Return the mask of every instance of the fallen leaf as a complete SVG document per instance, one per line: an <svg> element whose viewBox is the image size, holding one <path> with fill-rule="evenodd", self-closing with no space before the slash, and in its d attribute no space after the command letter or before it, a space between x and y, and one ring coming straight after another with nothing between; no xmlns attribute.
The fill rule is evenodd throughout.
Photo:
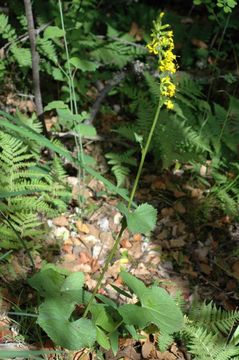
<svg viewBox="0 0 239 360"><path fill-rule="evenodd" d="M137 233L133 235L133 240L136 241L141 241L142 237L142 235L138 233Z"/></svg>
<svg viewBox="0 0 239 360"><path fill-rule="evenodd" d="M176 248L181 247L182 247L186 244L185 239L185 235L183 236L176 238L178 239L173 239L169 240L170 247Z"/></svg>
<svg viewBox="0 0 239 360"><path fill-rule="evenodd" d="M239 260L237 260L232 266L233 275L238 279L239 279Z"/></svg>
<svg viewBox="0 0 239 360"><path fill-rule="evenodd" d="M78 231L78 232L82 232L87 234L89 233L89 229L87 225L83 223L82 222L81 220L77 220L76 223L76 227Z"/></svg>
<svg viewBox="0 0 239 360"><path fill-rule="evenodd" d="M54 218L52 221L54 225L59 226L68 226L69 224L68 219L64 216L61 216Z"/></svg>
<svg viewBox="0 0 239 360"><path fill-rule="evenodd" d="M201 262L200 267L201 271L207 275L209 275L212 271L212 269L208 264L202 263Z"/></svg>
<svg viewBox="0 0 239 360"><path fill-rule="evenodd" d="M207 49L208 47L208 45L203 41L199 39L193 38L191 41L193 45L199 48Z"/></svg>
<svg viewBox="0 0 239 360"><path fill-rule="evenodd" d="M155 347L148 339L143 345L141 350L143 358L147 359L152 356L155 350Z"/></svg>
<svg viewBox="0 0 239 360"><path fill-rule="evenodd" d="M174 206L174 208L177 212L181 214L185 214L186 213L186 209L185 208L182 204L181 202L177 202Z"/></svg>
<svg viewBox="0 0 239 360"><path fill-rule="evenodd" d="M123 238L120 242L121 247L124 248L128 249L132 247L132 245L130 241L126 238Z"/></svg>
<svg viewBox="0 0 239 360"><path fill-rule="evenodd" d="M72 245L66 244L65 243L62 247L62 249L65 253L70 254L72 253L73 249Z"/></svg>

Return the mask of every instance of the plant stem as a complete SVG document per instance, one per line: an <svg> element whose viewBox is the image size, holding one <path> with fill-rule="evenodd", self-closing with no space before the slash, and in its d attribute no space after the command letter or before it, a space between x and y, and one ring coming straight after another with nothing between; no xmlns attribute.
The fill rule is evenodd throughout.
<svg viewBox="0 0 239 360"><path fill-rule="evenodd" d="M142 171L145 159L146 156L151 142L152 138L158 119L161 108L163 104L162 100L159 100L158 106L156 111L152 126L151 127L145 146L142 151L141 159L137 174L134 183L133 188L131 192L130 199L128 203L128 209L130 209L137 189L138 184Z"/></svg>
<svg viewBox="0 0 239 360"><path fill-rule="evenodd" d="M94 299L100 287L104 276L114 256L116 252L121 238L124 231L126 227L126 223L123 223L115 241L115 242L106 260L105 264L98 280L95 288L88 303L83 315L83 317L84 319L87 315Z"/></svg>
<svg viewBox="0 0 239 360"><path fill-rule="evenodd" d="M123 233L127 226L125 219L123 217L122 225L114 244L107 258L103 269L98 280L95 288L94 291L91 296L83 315L83 319L87 316L93 301L100 287L105 274L116 252L121 238ZM163 104L163 100L159 100L158 106L155 115L145 146L142 151L142 154L140 163L134 184L128 203L128 209L130 209L138 184L144 163L152 138L158 119L160 111L161 108Z"/></svg>

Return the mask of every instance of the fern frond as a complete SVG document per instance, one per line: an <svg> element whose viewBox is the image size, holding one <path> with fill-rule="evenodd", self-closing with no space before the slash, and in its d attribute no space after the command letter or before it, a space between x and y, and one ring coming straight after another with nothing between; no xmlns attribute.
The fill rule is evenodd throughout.
<svg viewBox="0 0 239 360"><path fill-rule="evenodd" d="M12 44L10 47L10 51L20 67L31 67L32 62L31 57L31 53L29 48L25 48L17 46L16 44Z"/></svg>
<svg viewBox="0 0 239 360"><path fill-rule="evenodd" d="M37 43L38 48L40 53L50 60L55 64L57 63L57 59L56 50L54 43L51 40L43 38L38 38Z"/></svg>
<svg viewBox="0 0 239 360"><path fill-rule="evenodd" d="M160 333L160 335L158 337L158 346L161 352L162 352L166 351L169 347L174 341L174 337L173 336L166 333Z"/></svg>
<svg viewBox="0 0 239 360"><path fill-rule="evenodd" d="M9 24L9 19L4 13L0 14L0 34L2 38L7 40L10 41L15 41L17 38L16 32L14 28Z"/></svg>
<svg viewBox="0 0 239 360"><path fill-rule="evenodd" d="M126 179L130 172L130 171L129 167L124 165L136 166L136 160L131 156L134 154L135 150L129 150L121 154L112 153L108 153L104 156L108 159L108 164L112 166L111 170L115 177L117 182L117 186L119 187L123 185L124 185Z"/></svg>
<svg viewBox="0 0 239 360"><path fill-rule="evenodd" d="M202 327L199 327L187 325L183 331L189 339L188 338L187 345L189 350L191 354L195 356L199 360L218 360L218 356L222 353L226 342L219 343L218 338L215 334L210 333ZM228 360L227 356L224 360Z"/></svg>
<svg viewBox="0 0 239 360"><path fill-rule="evenodd" d="M219 331L226 334L231 331L236 322L239 321L239 311L226 311L216 307L216 305L211 302L207 304L205 302L201 305L192 306L189 316L190 320L197 322L201 326L202 326L209 331L213 331L215 334Z"/></svg>

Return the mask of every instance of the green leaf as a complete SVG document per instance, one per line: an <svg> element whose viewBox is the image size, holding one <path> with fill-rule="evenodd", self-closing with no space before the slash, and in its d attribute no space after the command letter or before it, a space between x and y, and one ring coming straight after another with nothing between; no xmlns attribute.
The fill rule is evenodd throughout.
<svg viewBox="0 0 239 360"><path fill-rule="evenodd" d="M61 287L61 292L66 292L74 290L81 290L84 284L84 276L82 272L74 272L69 275L64 282Z"/></svg>
<svg viewBox="0 0 239 360"><path fill-rule="evenodd" d="M122 272L120 275L129 287L137 296L142 306L127 304L119 307L119 312L123 318L126 324L138 326L140 328L144 328L150 324L155 324L163 333L171 334L181 329L183 322L183 314L171 296L163 289L155 286L148 288L142 282L126 272Z"/></svg>
<svg viewBox="0 0 239 360"><path fill-rule="evenodd" d="M96 329L91 320L82 318L78 320L74 321L69 321L70 316L74 309L77 302L71 302L68 296L64 295L63 296L59 296L48 298L46 300L39 308L39 316L37 322L52 340L56 344L70 350L78 350L84 347L92 347L96 339Z"/></svg>
<svg viewBox="0 0 239 360"><path fill-rule="evenodd" d="M57 109L57 113L59 117L59 120L66 124L70 124L72 127L74 123L78 123L77 124L85 120L85 114L74 114L67 108L65 109Z"/></svg>
<svg viewBox="0 0 239 360"><path fill-rule="evenodd" d="M107 336L102 329L100 329L97 325L96 330L96 339L100 346L107 350L111 349L110 348L110 343Z"/></svg>
<svg viewBox="0 0 239 360"><path fill-rule="evenodd" d="M59 292L61 287L64 282L65 278L65 275L55 269L49 268L45 268L47 269L43 269L39 272L31 277L28 281L28 282L32 287L38 291L40 295L45 297L48 296L53 296L58 292Z"/></svg>
<svg viewBox="0 0 239 360"><path fill-rule="evenodd" d="M118 337L119 339L119 334L117 330L115 331L109 335L111 347L112 353L113 351L113 353L115 357L117 353L119 348Z"/></svg>
<svg viewBox="0 0 239 360"><path fill-rule="evenodd" d="M49 26L45 29L44 34L44 38L48 39L52 39L56 38L63 37L64 33L64 31L60 28L57 26Z"/></svg>
<svg viewBox="0 0 239 360"><path fill-rule="evenodd" d="M27 135L29 139L35 141L43 147L45 146L52 151L64 157L69 161L79 168L84 168L87 173L91 175L95 178L103 183L108 189L108 190L113 192L119 195L128 202L129 198L126 193L124 189L117 187L95 170L93 168L89 167L77 159L73 157L69 151L58 145L52 142L42 135L37 133L29 127L21 123L19 120L3 111L0 110L0 116L2 116L0 123L0 126L14 131L18 134L25 136ZM134 202L132 206L135 206Z"/></svg>
<svg viewBox="0 0 239 360"><path fill-rule="evenodd" d="M143 282L130 274L124 271L120 272L120 274L121 278L132 291L135 295L139 298L142 293L147 289Z"/></svg>
<svg viewBox="0 0 239 360"><path fill-rule="evenodd" d="M91 137L95 137L97 134L95 127L91 125L84 124L80 124L80 125L75 126L75 131L81 135L82 136Z"/></svg>
<svg viewBox="0 0 239 360"><path fill-rule="evenodd" d="M157 213L156 209L152 206L146 203L143 204L137 207L134 211L130 212L124 204L120 203L117 207L125 216L127 221L127 225L129 230L134 233L148 233L153 230L156 224L157 217Z"/></svg>
<svg viewBox="0 0 239 360"><path fill-rule="evenodd" d="M109 332L113 331L115 329L116 325L116 324L110 315L109 311L113 312L112 311L112 308L103 304L96 304L92 306L91 305L90 311L92 315L93 321L95 324L95 325L99 326L103 329Z"/></svg>
<svg viewBox="0 0 239 360"><path fill-rule="evenodd" d="M65 76L63 72L59 69L55 67L52 70L52 75L54 79L55 80L59 81L63 81L65 80Z"/></svg>
<svg viewBox="0 0 239 360"><path fill-rule="evenodd" d="M68 107L64 102L59 100L60 101L56 100L58 101L53 101L49 103L44 107L44 111L49 111L55 109L67 109Z"/></svg>
<svg viewBox="0 0 239 360"><path fill-rule="evenodd" d="M92 72L96 70L100 65L100 64L83 59L81 59L77 57L73 57L70 59L70 63L75 67L80 70L84 72L88 71Z"/></svg>
<svg viewBox="0 0 239 360"><path fill-rule="evenodd" d="M96 294L96 298L97 298L106 305L110 306L116 309L117 308L117 304L114 301L107 297L101 294Z"/></svg>

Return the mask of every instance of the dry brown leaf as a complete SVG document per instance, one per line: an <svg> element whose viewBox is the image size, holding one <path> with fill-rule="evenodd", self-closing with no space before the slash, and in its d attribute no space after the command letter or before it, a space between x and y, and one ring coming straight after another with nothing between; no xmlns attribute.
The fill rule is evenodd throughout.
<svg viewBox="0 0 239 360"><path fill-rule="evenodd" d="M57 226L67 226L69 225L68 218L66 218L66 217L62 215L62 216L57 217L52 220L53 224Z"/></svg>
<svg viewBox="0 0 239 360"><path fill-rule="evenodd" d="M134 234L133 236L133 240L136 241L141 241L142 237L142 235L140 234Z"/></svg>
<svg viewBox="0 0 239 360"><path fill-rule="evenodd" d="M141 30L136 22L132 22L131 27L129 33L132 36L137 40L135 41L141 41L143 39L142 34L142 28Z"/></svg>
<svg viewBox="0 0 239 360"><path fill-rule="evenodd" d="M206 49L208 48L208 45L203 41L199 39L193 38L191 41L193 45L199 48Z"/></svg>
<svg viewBox="0 0 239 360"><path fill-rule="evenodd" d="M72 254L73 250L73 246L70 244L64 244L62 247L62 249L65 253L70 254Z"/></svg>
<svg viewBox="0 0 239 360"><path fill-rule="evenodd" d="M120 242L121 247L124 248L128 249L132 247L132 245L130 241L126 238L123 238Z"/></svg>
<svg viewBox="0 0 239 360"><path fill-rule="evenodd" d="M185 214L186 213L186 209L185 208L181 202L177 202L174 206L174 208L177 212L181 214Z"/></svg>
<svg viewBox="0 0 239 360"><path fill-rule="evenodd" d="M169 240L170 247L176 248L181 247L182 247L186 244L185 240L186 236L184 234L183 236L176 238L178 239L173 239Z"/></svg>
<svg viewBox="0 0 239 360"><path fill-rule="evenodd" d="M157 359L162 360L176 360L177 358L177 356L176 356L172 353L168 351L162 352L157 351Z"/></svg>
<svg viewBox="0 0 239 360"><path fill-rule="evenodd" d="M238 280L239 278L239 260L238 260L233 264L232 268L233 274Z"/></svg>
<svg viewBox="0 0 239 360"><path fill-rule="evenodd" d="M191 197L194 198L201 199L203 195L203 191L201 189L197 188L193 189L192 189L191 193Z"/></svg>
<svg viewBox="0 0 239 360"><path fill-rule="evenodd" d="M80 252L79 256L78 261L79 264L83 264L90 263L92 259L90 255L86 252Z"/></svg>
<svg viewBox="0 0 239 360"><path fill-rule="evenodd" d="M152 183L151 188L157 190L165 190L166 188L166 184L161 180L157 179Z"/></svg>
<svg viewBox="0 0 239 360"><path fill-rule="evenodd" d="M164 207L161 211L161 215L164 217L169 217L173 215L175 211L174 210L173 208L169 207L165 208Z"/></svg>
<svg viewBox="0 0 239 360"><path fill-rule="evenodd" d="M81 220L77 220L76 223L76 227L78 231L78 232L82 232L86 234L90 233L89 232L89 229L87 225L83 223L82 222Z"/></svg>
<svg viewBox="0 0 239 360"><path fill-rule="evenodd" d="M148 339L143 345L141 350L143 358L147 359L152 356L155 351L155 347L153 343L151 343Z"/></svg>

